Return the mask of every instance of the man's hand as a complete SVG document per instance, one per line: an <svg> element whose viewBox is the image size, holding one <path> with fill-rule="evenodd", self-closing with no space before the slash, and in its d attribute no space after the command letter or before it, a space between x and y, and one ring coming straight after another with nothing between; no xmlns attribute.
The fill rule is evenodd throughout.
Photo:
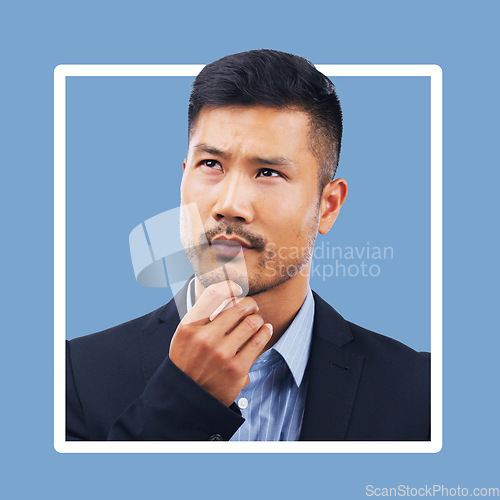
<svg viewBox="0 0 500 500"><path fill-rule="evenodd" d="M235 282L225 281L207 287L196 303L180 323L172 339L169 355L172 362L192 379L226 406L230 406L242 389L248 382L248 370L261 353L272 336L272 326L264 323L262 317L257 314L258 307L254 299L250 297L234 300L211 321L210 318L224 303L241 294L241 289Z"/></svg>

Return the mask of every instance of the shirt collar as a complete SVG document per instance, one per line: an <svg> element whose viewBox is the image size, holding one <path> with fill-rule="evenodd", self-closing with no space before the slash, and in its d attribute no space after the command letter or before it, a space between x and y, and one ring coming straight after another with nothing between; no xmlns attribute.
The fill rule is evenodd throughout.
<svg viewBox="0 0 500 500"><path fill-rule="evenodd" d="M195 279L196 278L192 277L188 285L186 297L187 312L189 312L192 307L193 307L194 303L193 296L194 298L194 287Z"/></svg>
<svg viewBox="0 0 500 500"><path fill-rule="evenodd" d="M309 355L314 319L314 301L311 289L309 287L308 292L304 301L299 311L290 325L281 337L279 341L270 350L274 350L280 354L288 366L293 376L296 385L300 386L304 375ZM194 276L188 284L186 300L187 304L187 312L193 307Z"/></svg>
<svg viewBox="0 0 500 500"><path fill-rule="evenodd" d="M314 301L311 289L309 288L305 299L299 311L288 328L276 344L272 348L280 354L287 364L294 378L295 383L300 386L304 375L309 355L314 319Z"/></svg>

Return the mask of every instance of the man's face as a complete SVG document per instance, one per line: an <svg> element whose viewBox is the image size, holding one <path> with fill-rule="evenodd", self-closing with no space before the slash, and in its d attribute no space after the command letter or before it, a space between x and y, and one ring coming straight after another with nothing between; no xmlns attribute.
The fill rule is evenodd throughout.
<svg viewBox="0 0 500 500"><path fill-rule="evenodd" d="M310 260L319 222L318 164L309 147L309 116L302 111L282 110L262 106L203 108L192 131L181 187L181 205L196 204L201 218L202 228L192 222L195 218L181 217L181 240L198 277L204 286L229 278L239 283L244 289L248 278L249 295L255 295L301 274L308 275ZM208 240L209 246L201 245Z"/></svg>

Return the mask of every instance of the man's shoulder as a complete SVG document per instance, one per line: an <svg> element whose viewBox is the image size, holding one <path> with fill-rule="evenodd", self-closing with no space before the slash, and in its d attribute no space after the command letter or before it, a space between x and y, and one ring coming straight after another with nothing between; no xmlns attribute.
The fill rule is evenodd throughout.
<svg viewBox="0 0 500 500"><path fill-rule="evenodd" d="M368 329L346 320L329 304L316 295L316 306L320 308L320 320L324 323L321 330L336 330L329 332L333 341L344 346L347 351L362 357L365 367L381 369L385 371L401 371L405 370L407 374L421 374L429 371L430 363L430 353L417 351L405 344L395 339Z"/></svg>
<svg viewBox="0 0 500 500"><path fill-rule="evenodd" d="M142 342L142 336L144 331L161 323L171 302L163 305L157 309L142 316L103 330L98 332L78 337L68 341L68 347L73 357L77 356L89 359L92 355L102 357L110 355L117 357L123 356L124 354L136 351Z"/></svg>
<svg viewBox="0 0 500 500"><path fill-rule="evenodd" d="M146 329L152 331L162 324L170 326L179 324L179 316L185 314L184 306L186 293L188 281L174 298L153 311L134 319L103 330L98 332L75 338L68 342L72 350L89 348L96 349L94 348L104 349L109 348L114 350L117 346L121 345L126 349L131 342L135 343L141 338L142 334Z"/></svg>
<svg viewBox="0 0 500 500"><path fill-rule="evenodd" d="M73 345L84 345L98 343L114 342L119 337L133 336L140 332L145 325L165 307L165 305L155 310L144 315L106 329L93 333L77 337L69 341Z"/></svg>
<svg viewBox="0 0 500 500"><path fill-rule="evenodd" d="M353 341L359 350L365 354L376 353L382 356L396 356L401 360L413 359L417 362L428 364L430 357L430 353L417 351L405 344L393 338L373 331L348 321L346 321L353 336Z"/></svg>
<svg viewBox="0 0 500 500"><path fill-rule="evenodd" d="M326 391L332 391L332 406L337 405L344 409L352 403L349 428L345 439L353 440L429 440L430 416L430 353L421 353L394 339L367 329L346 320L317 294L315 300L315 322L310 361L310 374L315 385L321 389L313 395L319 400L325 399Z"/></svg>
<svg viewBox="0 0 500 500"><path fill-rule="evenodd" d="M132 393L137 396L143 388L145 381L153 370L158 366L167 354L171 335L176 326L172 312L172 306L170 302L153 311L137 318L101 331L67 341L66 354L67 369L71 372L82 401L98 398L104 404L114 393L114 399L123 397L123 405L127 401L128 395Z"/></svg>

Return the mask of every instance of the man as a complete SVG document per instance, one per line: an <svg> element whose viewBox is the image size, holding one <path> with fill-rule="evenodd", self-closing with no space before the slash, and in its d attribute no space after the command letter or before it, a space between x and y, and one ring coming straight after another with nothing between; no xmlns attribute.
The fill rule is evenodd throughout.
<svg viewBox="0 0 500 500"><path fill-rule="evenodd" d="M342 112L333 84L305 59L268 49L230 55L205 67L194 82L189 109L189 145L181 187L182 207L195 207L202 224L198 228L190 216L181 216L181 240L196 274L175 299L155 312L114 328L67 343L67 440L430 440L429 354L416 352L399 343L348 322L308 288L311 259L315 236L329 232L347 195L347 181L334 178L339 159L342 130Z"/></svg>

